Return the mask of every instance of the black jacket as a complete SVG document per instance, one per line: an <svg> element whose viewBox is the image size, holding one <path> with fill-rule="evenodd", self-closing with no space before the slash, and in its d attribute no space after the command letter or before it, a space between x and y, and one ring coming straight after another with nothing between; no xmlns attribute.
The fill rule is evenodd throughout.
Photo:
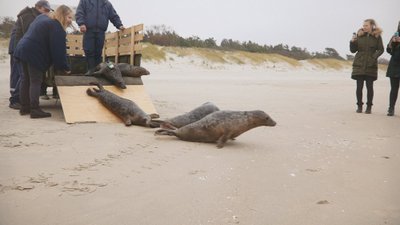
<svg viewBox="0 0 400 225"><path fill-rule="evenodd" d="M34 20L37 16L41 14L35 7L29 8L30 7L25 7L17 16L17 20L15 26L16 29L15 34L14 48L16 46L23 36L27 31L30 25Z"/></svg>
<svg viewBox="0 0 400 225"><path fill-rule="evenodd" d="M389 77L400 78L400 43L397 43L399 42L394 43L391 41L390 41L387 47L387 52L392 55L391 56L386 76ZM400 32L400 22L399 25L398 32Z"/></svg>

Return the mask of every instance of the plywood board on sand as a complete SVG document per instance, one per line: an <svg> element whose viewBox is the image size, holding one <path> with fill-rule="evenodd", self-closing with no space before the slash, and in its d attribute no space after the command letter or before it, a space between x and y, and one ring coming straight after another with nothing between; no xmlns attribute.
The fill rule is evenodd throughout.
<svg viewBox="0 0 400 225"><path fill-rule="evenodd" d="M102 122L119 123L123 122L121 120L98 101L98 99L87 95L86 92L87 89L96 86L58 86L59 94L66 122L70 124L75 123ZM127 89L119 89L114 86L104 86L105 89L108 90L121 97L129 99L133 101L144 111L149 114L157 114L156 110L148 94L147 94L143 85L127 85Z"/></svg>

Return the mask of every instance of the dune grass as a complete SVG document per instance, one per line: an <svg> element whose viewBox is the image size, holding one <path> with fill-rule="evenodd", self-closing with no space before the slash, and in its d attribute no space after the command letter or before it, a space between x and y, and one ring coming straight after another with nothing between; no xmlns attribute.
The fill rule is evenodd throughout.
<svg viewBox="0 0 400 225"><path fill-rule="evenodd" d="M163 61L173 61L175 57L186 57L193 56L202 59L204 63L234 64L238 65L251 64L257 66L267 63L286 63L293 67L301 67L302 65L301 61L277 54L272 54L254 53L242 51L226 51L213 49L201 48L170 47L164 47L153 45L149 43L144 43L142 52L143 56L143 60L153 60L158 62ZM333 59L310 59L305 61L323 70L329 69L340 70L351 67L352 62L348 61ZM379 70L387 70L387 65L379 65ZM4 41L0 40L0 44L5 43ZM167 53L169 55L167 60Z"/></svg>
<svg viewBox="0 0 400 225"><path fill-rule="evenodd" d="M340 70L345 68L351 66L351 62L347 61L340 60L334 59L311 59L306 61L316 66L321 69L329 69Z"/></svg>
<svg viewBox="0 0 400 225"><path fill-rule="evenodd" d="M145 43L143 44L142 55L142 59L145 60L152 60L160 62L161 61L166 61L166 54L162 47L150 44L151 43Z"/></svg>
<svg viewBox="0 0 400 225"><path fill-rule="evenodd" d="M216 63L227 63L227 62L224 57L225 53L222 51L212 49L200 48L192 48L172 47L168 47L164 49L166 52L174 54L178 56L178 57L195 56L199 57L211 62Z"/></svg>

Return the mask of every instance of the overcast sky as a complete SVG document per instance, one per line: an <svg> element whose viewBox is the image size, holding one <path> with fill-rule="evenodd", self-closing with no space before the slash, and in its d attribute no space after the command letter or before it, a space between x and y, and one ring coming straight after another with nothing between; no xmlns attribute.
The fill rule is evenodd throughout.
<svg viewBox="0 0 400 225"><path fill-rule="evenodd" d="M224 38L230 38L241 41L246 41L250 40L262 44L275 45L281 43L306 48L310 51L323 51L325 47L332 47L338 50L341 55L350 54L348 44L353 32L360 28L364 19L374 18L384 31L383 39L385 46L395 31L400 18L400 0L333 0L249 0L245 1L223 0L148 0L144 1L124 0L111 0L126 27L136 24L143 23L147 26L164 24L172 28L179 34L184 37L196 35L203 39L213 37L219 42ZM0 0L0 16L10 16L15 17L22 8L28 5L33 6L36 0L15 0L11 1ZM80 0L50 0L50 4L60 4L77 5ZM109 29L116 29L109 25ZM386 53L384 57L390 58Z"/></svg>

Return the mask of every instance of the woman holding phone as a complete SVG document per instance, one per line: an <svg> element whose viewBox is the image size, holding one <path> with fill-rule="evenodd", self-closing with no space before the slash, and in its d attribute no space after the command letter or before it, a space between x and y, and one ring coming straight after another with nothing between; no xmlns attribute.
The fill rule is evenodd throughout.
<svg viewBox="0 0 400 225"><path fill-rule="evenodd" d="M356 92L357 102L357 108L356 112L361 113L363 109L363 103L362 99L363 95L363 89L364 83L366 83L367 91L367 107L365 113L370 114L372 109L374 93L373 86L373 82L377 80L378 68L378 58L384 51L384 49L381 35L382 31L376 24L375 20L371 19L364 20L363 26L353 38L350 42L350 50L352 53L356 53L355 58L353 64L353 69L351 78L357 81L357 86Z"/></svg>

